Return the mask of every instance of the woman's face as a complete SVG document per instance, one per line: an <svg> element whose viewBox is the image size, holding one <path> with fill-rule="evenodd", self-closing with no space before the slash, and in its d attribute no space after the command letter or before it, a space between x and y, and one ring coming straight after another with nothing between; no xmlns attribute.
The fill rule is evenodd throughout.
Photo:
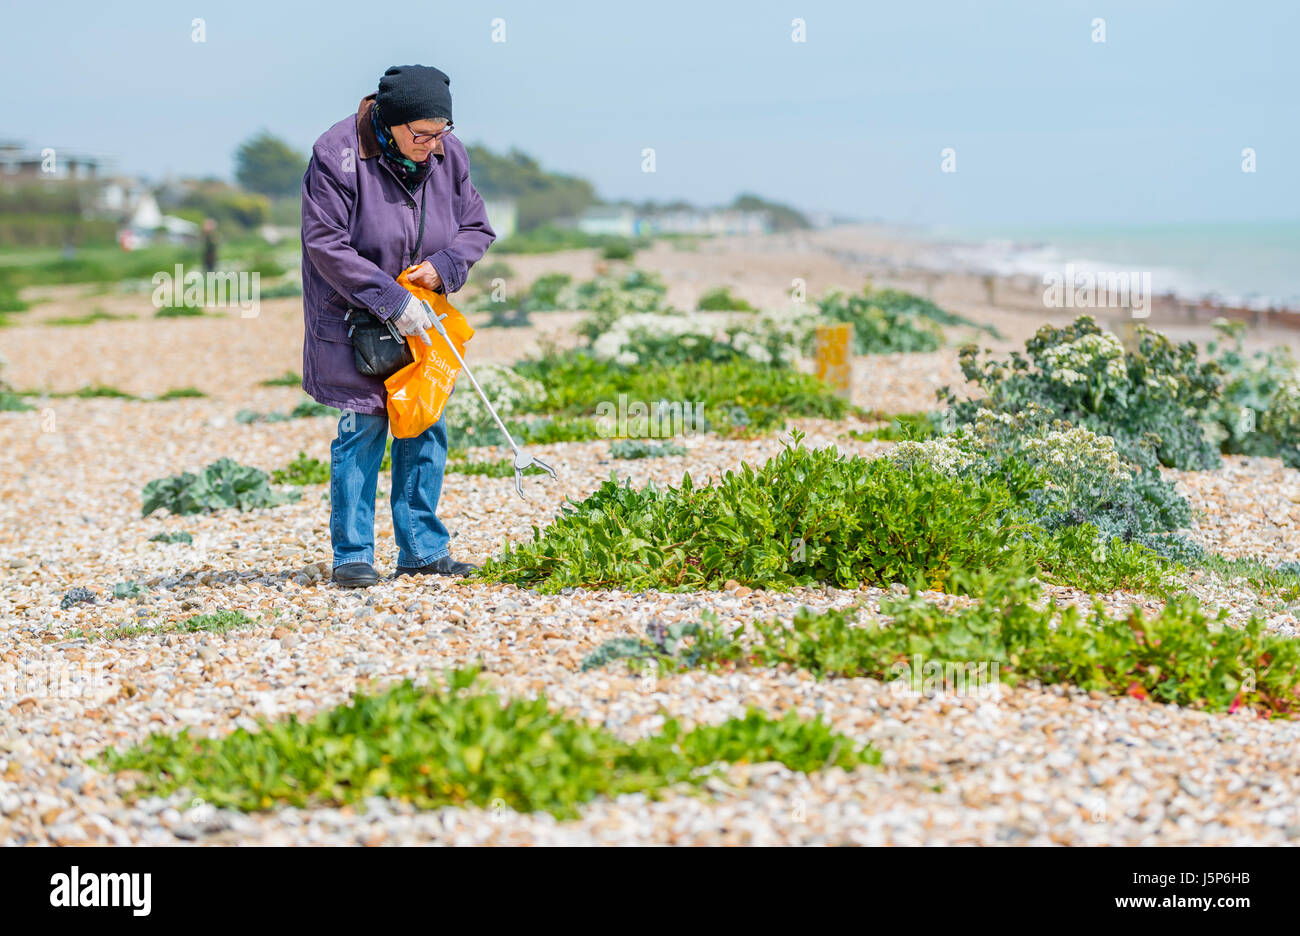
<svg viewBox="0 0 1300 936"><path fill-rule="evenodd" d="M439 133L448 125L445 118L432 118L419 120L391 127L390 131L400 150L405 157L417 163L423 163L438 143L437 138L415 143L414 137L419 135Z"/></svg>

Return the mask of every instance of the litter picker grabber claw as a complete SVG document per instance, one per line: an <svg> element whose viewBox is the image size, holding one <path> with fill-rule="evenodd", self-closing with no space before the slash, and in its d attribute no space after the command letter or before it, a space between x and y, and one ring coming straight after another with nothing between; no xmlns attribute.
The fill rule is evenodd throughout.
<svg viewBox="0 0 1300 936"><path fill-rule="evenodd" d="M505 437L514 453L513 462L516 489L521 498L527 499L522 486L523 471L530 467L535 466L545 471L554 479L558 479L556 472L552 467L534 456L530 456L521 450L512 437L490 401L478 383L442 324L443 316L437 315L426 300L419 299L428 313L434 327L443 338Z"/></svg>

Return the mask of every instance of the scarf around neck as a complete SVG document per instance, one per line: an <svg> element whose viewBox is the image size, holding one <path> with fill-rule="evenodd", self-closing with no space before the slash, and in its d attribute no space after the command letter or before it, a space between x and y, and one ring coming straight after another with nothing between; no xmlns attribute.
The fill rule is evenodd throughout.
<svg viewBox="0 0 1300 936"><path fill-rule="evenodd" d="M433 152L421 163L417 163L403 155L381 118L377 101L371 110L372 123L380 144L382 155L398 172L408 190L413 193L424 181L433 165L434 156Z"/></svg>

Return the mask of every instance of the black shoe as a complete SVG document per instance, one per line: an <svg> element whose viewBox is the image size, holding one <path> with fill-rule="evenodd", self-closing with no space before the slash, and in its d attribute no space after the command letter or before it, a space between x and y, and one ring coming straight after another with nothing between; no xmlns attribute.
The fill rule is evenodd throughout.
<svg viewBox="0 0 1300 936"><path fill-rule="evenodd" d="M378 583L378 575L372 564L365 562L353 562L340 565L333 569L332 577L334 582L341 587L367 587Z"/></svg>
<svg viewBox="0 0 1300 936"><path fill-rule="evenodd" d="M420 567L397 567L396 576L406 575L435 574L457 576L466 576L478 570L480 566L470 563L458 561L446 556Z"/></svg>

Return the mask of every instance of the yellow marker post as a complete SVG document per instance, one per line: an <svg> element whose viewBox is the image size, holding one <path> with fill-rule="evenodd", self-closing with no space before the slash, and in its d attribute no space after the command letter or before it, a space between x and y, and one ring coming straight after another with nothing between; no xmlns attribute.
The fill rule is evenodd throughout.
<svg viewBox="0 0 1300 936"><path fill-rule="evenodd" d="M833 392L845 399L850 399L852 391L852 360L853 328L849 322L830 325L817 325L815 332L815 365L818 378L829 385Z"/></svg>
<svg viewBox="0 0 1300 936"><path fill-rule="evenodd" d="M1112 320L1112 329L1120 340L1121 344L1127 353L1132 354L1137 352L1140 342L1140 336L1137 330L1137 323L1129 316L1121 316Z"/></svg>

